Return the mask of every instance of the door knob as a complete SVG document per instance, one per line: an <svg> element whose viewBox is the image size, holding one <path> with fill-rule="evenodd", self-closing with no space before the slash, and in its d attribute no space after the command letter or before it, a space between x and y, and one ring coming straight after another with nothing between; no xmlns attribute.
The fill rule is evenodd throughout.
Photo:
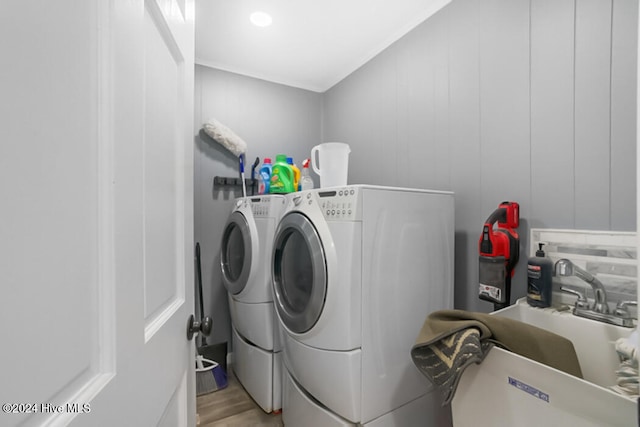
<svg viewBox="0 0 640 427"><path fill-rule="evenodd" d="M211 332L212 328L212 320L210 316L206 316L200 321L196 321L193 313L189 318L187 326L187 339L191 341L195 333L201 333L205 336L209 336Z"/></svg>

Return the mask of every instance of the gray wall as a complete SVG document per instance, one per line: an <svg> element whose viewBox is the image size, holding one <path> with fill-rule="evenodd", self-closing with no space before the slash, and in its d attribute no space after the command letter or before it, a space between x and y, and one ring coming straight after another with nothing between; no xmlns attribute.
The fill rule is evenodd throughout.
<svg viewBox="0 0 640 427"><path fill-rule="evenodd" d="M636 227L635 151L637 4L636 0L456 0L323 95L323 140L345 141L351 145L349 184L366 183L451 190L456 193L456 266L455 307L489 312L493 306L477 299L478 239L483 222L502 200L519 201L521 208L521 254L513 284L512 299L525 295L529 229L533 227L634 231Z"/></svg>
<svg viewBox="0 0 640 427"><path fill-rule="evenodd" d="M205 313L213 317L214 325L212 334L208 340L209 344L230 341L230 321L226 291L221 281L219 245L224 225L232 206L233 199L242 195L241 191L221 190L213 188L213 176L238 177L238 159L207 136L199 132L206 119L215 118L230 128L248 144L246 174L248 178L251 166L257 155L261 159L283 153L294 157L298 165L304 157L308 157L312 147L321 142L321 94L280 85L196 65L195 86L195 213L195 241L200 242L202 254L202 270Z"/></svg>

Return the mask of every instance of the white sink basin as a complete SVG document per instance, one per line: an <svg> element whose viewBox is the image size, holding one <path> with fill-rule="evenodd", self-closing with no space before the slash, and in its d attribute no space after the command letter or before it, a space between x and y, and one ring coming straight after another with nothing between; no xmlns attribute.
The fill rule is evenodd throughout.
<svg viewBox="0 0 640 427"><path fill-rule="evenodd" d="M550 425L611 426L632 426L638 423L636 401L607 388L616 383L615 371L620 363L614 344L618 338L630 336L633 329L614 326L574 316L570 310L561 311L551 308L543 309L530 307L522 298L516 304L493 314L522 321L553 332L572 341L580 363L584 379L578 378L499 348L493 348L481 364L469 366L462 376L452 403L454 426L531 426Z"/></svg>

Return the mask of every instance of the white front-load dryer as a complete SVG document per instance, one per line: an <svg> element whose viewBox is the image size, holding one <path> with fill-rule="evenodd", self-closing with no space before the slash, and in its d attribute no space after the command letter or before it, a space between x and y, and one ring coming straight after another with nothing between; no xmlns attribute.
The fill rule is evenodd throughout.
<svg viewBox="0 0 640 427"><path fill-rule="evenodd" d="M339 425L362 424L373 426L414 425L437 426L446 424L450 418L448 410L441 407L433 387L411 362L410 351L427 315L435 310L453 308L454 200L451 192L356 185L301 192L289 199L276 231L272 260L274 302L281 328L285 372L283 419L289 425L310 425L295 415L309 412L308 405L315 405L314 425Z"/></svg>
<svg viewBox="0 0 640 427"><path fill-rule="evenodd" d="M281 195L264 195L237 199L224 229L221 245L221 258L222 280L227 290L232 324L232 342L233 360L232 365L237 378L251 396L266 413L281 409L281 346L279 340L279 324L276 319L273 303L270 269L270 264L274 233L285 203L285 197Z"/></svg>

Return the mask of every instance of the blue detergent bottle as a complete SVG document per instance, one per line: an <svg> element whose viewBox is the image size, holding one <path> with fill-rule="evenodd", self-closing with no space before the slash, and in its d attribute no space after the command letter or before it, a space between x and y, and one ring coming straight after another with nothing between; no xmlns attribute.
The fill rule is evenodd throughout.
<svg viewBox="0 0 640 427"><path fill-rule="evenodd" d="M258 185L258 193L262 195L263 194L269 194L270 190L270 182L272 173L272 169L271 158L265 158L262 166L260 167L258 175L259 182Z"/></svg>

